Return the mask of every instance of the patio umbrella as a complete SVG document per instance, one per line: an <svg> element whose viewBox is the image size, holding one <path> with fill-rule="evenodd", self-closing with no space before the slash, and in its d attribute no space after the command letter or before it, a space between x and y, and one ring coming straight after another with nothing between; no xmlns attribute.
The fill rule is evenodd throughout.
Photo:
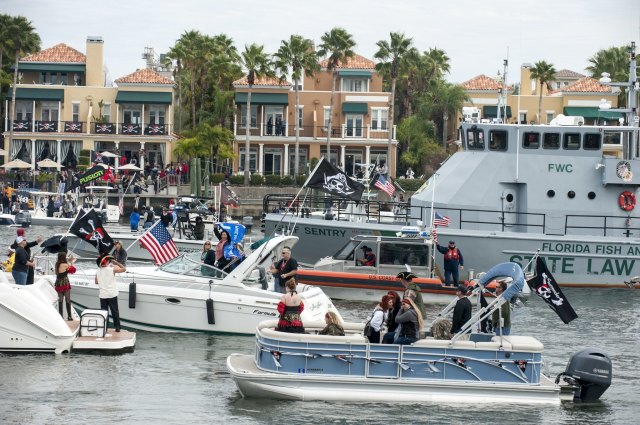
<svg viewBox="0 0 640 425"><path fill-rule="evenodd" d="M117 158L120 156L118 155L108 151L105 151L100 153L101 156L109 158Z"/></svg>
<svg viewBox="0 0 640 425"><path fill-rule="evenodd" d="M119 167L119 168L117 169L122 170L140 171L143 169L133 164L130 163Z"/></svg>
<svg viewBox="0 0 640 425"><path fill-rule="evenodd" d="M1 166L4 168L7 169L15 168L22 169L32 168L31 164L28 163L20 159L15 159Z"/></svg>
<svg viewBox="0 0 640 425"><path fill-rule="evenodd" d="M61 165L49 158L47 158L45 159L37 162L37 165L41 168L57 168Z"/></svg>

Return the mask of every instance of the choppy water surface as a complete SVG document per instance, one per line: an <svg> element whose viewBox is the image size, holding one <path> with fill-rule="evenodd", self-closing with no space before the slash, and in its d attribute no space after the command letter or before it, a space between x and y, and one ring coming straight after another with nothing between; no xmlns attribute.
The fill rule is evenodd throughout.
<svg viewBox="0 0 640 425"><path fill-rule="evenodd" d="M640 412L637 396L640 385L640 370L638 366L640 290L568 289L566 293L580 318L565 326L550 309L536 298L514 313L513 328L514 334L530 334L545 343L545 373L553 377L563 370L570 355L587 346L601 347L611 356L614 366L614 383L599 402L590 404L565 403L559 406L518 406L469 404L464 399L454 404L424 404L389 405L358 403L293 402L242 400L225 368L226 357L232 352L253 353L254 339L250 337L191 334L160 334L139 332L135 353L117 356L81 355L0 355L0 424L17 424L133 423L140 424L229 423L237 424L297 422L314 424L327 423L528 423L636 423ZM346 320L364 320L372 306L366 303L337 302L338 306ZM0 253L4 261L7 243L15 234L14 229L0 228ZM42 231L34 227L28 231L29 240ZM428 319L433 318L439 308L429 307ZM45 235L57 229L47 229Z"/></svg>

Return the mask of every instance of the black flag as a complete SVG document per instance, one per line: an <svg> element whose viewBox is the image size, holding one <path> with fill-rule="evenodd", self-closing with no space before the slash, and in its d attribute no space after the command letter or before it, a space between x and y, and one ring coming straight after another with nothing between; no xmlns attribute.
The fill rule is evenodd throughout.
<svg viewBox="0 0 640 425"><path fill-rule="evenodd" d="M345 198L360 202L365 186L349 177L342 171L333 165L323 157L316 167L312 175L307 180L304 186L311 188L318 189L326 193L342 198Z"/></svg>
<svg viewBox="0 0 640 425"><path fill-rule="evenodd" d="M96 212L92 209L87 212L79 216L74 222L70 228L70 232L95 247L101 255L110 252L112 249L114 244L112 239L103 226L100 218Z"/></svg>
<svg viewBox="0 0 640 425"><path fill-rule="evenodd" d="M527 281L532 290L552 308L565 324L567 324L578 317L578 316L562 292L554 278L548 269L542 258L538 257L536 263L536 272L534 277Z"/></svg>
<svg viewBox="0 0 640 425"><path fill-rule="evenodd" d="M102 165L96 165L88 170L84 173L80 175L77 179L73 179L70 185L65 188L65 193L75 189L80 186L91 182L101 177L105 174L106 170Z"/></svg>
<svg viewBox="0 0 640 425"><path fill-rule="evenodd" d="M225 205L230 205L236 207L241 203L238 197L235 192L225 185L221 185L221 202Z"/></svg>

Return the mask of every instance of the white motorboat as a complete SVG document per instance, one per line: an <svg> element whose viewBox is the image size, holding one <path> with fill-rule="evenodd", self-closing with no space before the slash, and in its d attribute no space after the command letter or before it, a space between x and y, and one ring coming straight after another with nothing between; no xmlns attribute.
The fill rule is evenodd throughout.
<svg viewBox="0 0 640 425"><path fill-rule="evenodd" d="M17 226L14 215L10 214L6 214L2 213L4 214L0 214L0 226Z"/></svg>
<svg viewBox="0 0 640 425"><path fill-rule="evenodd" d="M39 279L32 285L15 285L7 280L4 273L0 273L0 352L47 352L59 354L70 351L73 343L78 333L78 323L77 319L74 326L68 325L74 323L64 320L58 312L55 306L58 300L58 296L48 279Z"/></svg>
<svg viewBox="0 0 640 425"><path fill-rule="evenodd" d="M314 335L325 323L304 323L309 334L284 333L275 330L276 322L272 320L263 322L257 327L255 355L233 354L227 358L227 367L242 396L246 398L356 402L436 402L495 403L558 404L562 400L580 399L587 402L598 399L610 385L612 376L611 360L598 349L587 348L573 355L564 371L553 380L541 373L544 345L532 336L496 336L478 333L468 334L482 319L516 296L524 283L523 271L517 264L511 263L515 278L507 290L469 320L452 340L426 338L409 345L385 344L370 344L362 334L363 324L349 323L344 324L345 336ZM482 286L497 276L493 268L479 281Z"/></svg>
<svg viewBox="0 0 640 425"><path fill-rule="evenodd" d="M160 266L129 267L126 273L116 275L119 289L119 307L121 323L124 327L148 331L253 334L258 323L266 318L278 317L277 308L281 294L262 289L258 283L254 286L244 284L253 274L258 274L258 267L268 267L278 258L283 247L294 245L298 237L280 236L270 240L254 251L229 274L200 262L199 255L182 255ZM95 268L70 275L74 305L81 310L98 306L98 288L94 281ZM318 288L303 285L299 285L299 292L305 305L301 318L307 321L322 320L327 310L336 311L331 300Z"/></svg>

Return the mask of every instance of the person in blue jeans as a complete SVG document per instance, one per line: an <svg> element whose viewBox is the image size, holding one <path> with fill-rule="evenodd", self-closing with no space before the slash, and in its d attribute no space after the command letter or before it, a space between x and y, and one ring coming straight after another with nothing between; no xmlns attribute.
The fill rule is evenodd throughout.
<svg viewBox="0 0 640 425"><path fill-rule="evenodd" d="M451 240L447 247L443 247L438 244L436 245L439 252L444 254L444 263L445 285L448 286L457 286L459 283L459 272L458 267L464 270L464 263L461 251L455 246L455 241Z"/></svg>
<svg viewBox="0 0 640 425"><path fill-rule="evenodd" d="M139 227L140 215L137 208L134 208L134 209L130 216L130 227L132 232L137 232Z"/></svg>
<svg viewBox="0 0 640 425"><path fill-rule="evenodd" d="M19 235L16 239L16 243L15 262L12 271L12 275L16 284L21 285L26 285L29 268L34 266L34 262L30 261L27 251L25 249L27 242L25 238Z"/></svg>

